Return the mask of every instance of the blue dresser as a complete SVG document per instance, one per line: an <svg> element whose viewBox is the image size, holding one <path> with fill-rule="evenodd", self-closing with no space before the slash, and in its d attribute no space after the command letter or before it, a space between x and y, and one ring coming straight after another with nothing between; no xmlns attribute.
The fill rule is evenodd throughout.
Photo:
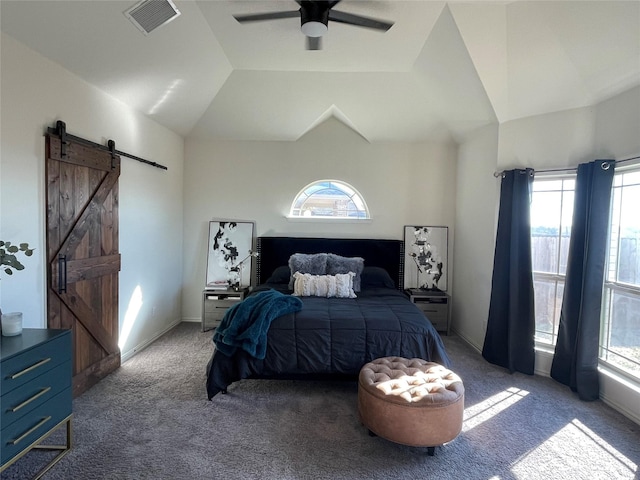
<svg viewBox="0 0 640 480"><path fill-rule="evenodd" d="M71 449L72 389L72 336L70 330L36 329L24 329L21 335L10 337L0 336L0 473L33 449L42 449L55 450L59 452L39 473L35 478L39 478ZM45 445L40 443L61 426L66 426L66 445Z"/></svg>

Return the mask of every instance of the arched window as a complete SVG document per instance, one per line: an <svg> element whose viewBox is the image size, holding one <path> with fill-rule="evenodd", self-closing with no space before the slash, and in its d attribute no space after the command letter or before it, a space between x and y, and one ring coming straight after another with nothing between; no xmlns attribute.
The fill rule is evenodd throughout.
<svg viewBox="0 0 640 480"><path fill-rule="evenodd" d="M334 180L321 180L309 184L298 193L292 204L289 217L298 218L317 218L350 219L358 220L370 218L369 211L363 198L353 187L343 182Z"/></svg>

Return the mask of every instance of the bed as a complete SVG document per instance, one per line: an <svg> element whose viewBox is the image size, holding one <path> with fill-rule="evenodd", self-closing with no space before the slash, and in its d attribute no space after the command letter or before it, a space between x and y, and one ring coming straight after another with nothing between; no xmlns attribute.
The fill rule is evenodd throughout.
<svg viewBox="0 0 640 480"><path fill-rule="evenodd" d="M388 356L419 358L450 366L450 362L439 334L418 308L407 298L402 289L403 267L403 243L398 240L307 238L288 237L258 237L257 242L258 257L257 274L258 285L244 302L250 302L253 296L275 291L288 296L292 294L290 260L293 254L323 255L328 253L351 261L354 257L363 259L356 298L329 298L318 296L301 296L302 305L301 310L272 319L266 335L264 358L258 358L241 348L227 355L215 347L207 368L206 394L210 400L220 392L226 393L227 389L233 382L249 378L305 379L355 379L363 365L377 358Z"/></svg>

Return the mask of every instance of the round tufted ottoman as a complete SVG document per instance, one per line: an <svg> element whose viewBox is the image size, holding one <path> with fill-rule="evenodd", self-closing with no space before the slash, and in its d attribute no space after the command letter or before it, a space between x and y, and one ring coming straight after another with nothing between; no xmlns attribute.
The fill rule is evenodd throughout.
<svg viewBox="0 0 640 480"><path fill-rule="evenodd" d="M464 407L464 387L460 377L450 370L438 364L420 359L408 359L400 357L383 357L375 360L363 366L359 374L358 397L358 410L361 423L368 428L371 433L396 443L412 446L429 447L428 454L433 455L435 446L441 445L454 439L461 432Z"/></svg>

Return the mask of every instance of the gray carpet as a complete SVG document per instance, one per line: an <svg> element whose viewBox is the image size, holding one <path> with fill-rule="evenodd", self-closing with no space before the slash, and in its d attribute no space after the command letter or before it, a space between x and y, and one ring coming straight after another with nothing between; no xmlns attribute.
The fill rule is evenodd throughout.
<svg viewBox="0 0 640 480"><path fill-rule="evenodd" d="M456 336L443 337L455 369L467 387L464 430L456 440L436 450L436 456L427 456L426 449L401 446L367 434L357 420L356 382L246 380L232 385L227 395L218 395L210 402L206 400L204 370L212 350L211 332L201 333L198 324L184 322L124 364L120 369L74 401L74 448L44 479L425 479L640 479L640 427L601 402L582 403L567 388L550 379L509 373L488 363ZM2 479L29 479L42 463L48 453L32 452L2 474Z"/></svg>

